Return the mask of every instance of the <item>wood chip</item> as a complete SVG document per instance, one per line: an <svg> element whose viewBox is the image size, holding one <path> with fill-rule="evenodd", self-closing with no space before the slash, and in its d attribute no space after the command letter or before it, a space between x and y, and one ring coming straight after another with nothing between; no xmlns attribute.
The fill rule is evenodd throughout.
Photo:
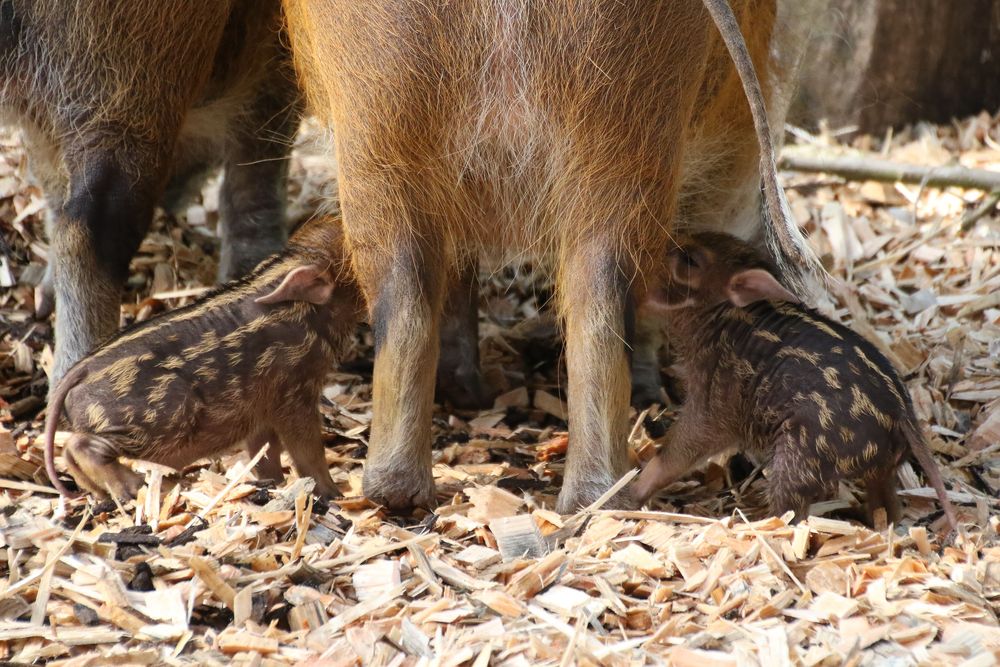
<svg viewBox="0 0 1000 667"><path fill-rule="evenodd" d="M567 404L551 394L542 390L536 390L534 397L534 406L540 410L561 420L566 420L568 416L568 409Z"/></svg>
<svg viewBox="0 0 1000 667"><path fill-rule="evenodd" d="M223 653L229 655L245 652L269 655L277 652L279 648L278 640L254 635L247 632L228 631L220 634L216 642L219 650Z"/></svg>
<svg viewBox="0 0 1000 667"><path fill-rule="evenodd" d="M532 516L523 514L515 516L499 518L490 522L490 529L495 538L503 560L511 560L521 558L539 558L547 553L548 548Z"/></svg>

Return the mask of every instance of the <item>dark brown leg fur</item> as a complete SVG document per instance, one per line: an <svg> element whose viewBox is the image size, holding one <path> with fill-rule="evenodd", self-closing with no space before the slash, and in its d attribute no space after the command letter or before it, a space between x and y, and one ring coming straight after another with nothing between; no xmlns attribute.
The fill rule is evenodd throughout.
<svg viewBox="0 0 1000 667"><path fill-rule="evenodd" d="M631 364L631 403L640 410L654 403L665 404L665 394L660 373L659 351L663 344L663 336L660 328L661 322L639 308L636 315L636 330L633 344Z"/></svg>
<svg viewBox="0 0 1000 667"><path fill-rule="evenodd" d="M312 477L316 481L315 493L328 498L338 495L338 491L333 482L326 461L319 418L315 406L317 401L313 399L312 403L302 402L303 408L302 413L284 421L287 427L277 434L282 445L289 454L299 475Z"/></svg>
<svg viewBox="0 0 1000 667"><path fill-rule="evenodd" d="M256 465L255 470L258 479L270 479L279 484L284 481L284 474L281 462L282 442L272 430L265 430L251 436L245 443L246 451L252 459L265 444L269 445L268 451Z"/></svg>
<svg viewBox="0 0 1000 667"><path fill-rule="evenodd" d="M220 234L222 242L219 269L219 281L225 281L244 276L262 260L283 248L287 239L285 209L287 197L286 184L290 146L298 125L300 106L293 72L287 63L276 64L274 72L263 80L246 113L237 120L232 142L227 148L224 178L220 194Z"/></svg>
<svg viewBox="0 0 1000 667"><path fill-rule="evenodd" d="M479 354L478 299L478 263L473 257L461 264L457 276L450 285L441 324L441 347L437 373L436 391L439 400L445 400L458 409L479 409L488 407L491 402L490 393L485 386L481 372Z"/></svg>
<svg viewBox="0 0 1000 667"><path fill-rule="evenodd" d="M809 471L804 469L805 462L800 454L806 449L792 434L793 429L787 428L776 437L773 458L770 465L769 488L769 510L773 516L780 516L790 510L794 512L793 523L797 523L809 517L809 507L817 498L817 489L822 485L818 480L808 479Z"/></svg>
<svg viewBox="0 0 1000 667"><path fill-rule="evenodd" d="M67 155L70 177L70 194L59 209L51 236L54 284L56 299L56 356L50 386L55 386L59 378L77 361L114 333L118 328L122 286L127 275L129 262L144 235L152 217L154 200L162 179L162 160L151 159L141 176L133 176L115 154L76 153Z"/></svg>

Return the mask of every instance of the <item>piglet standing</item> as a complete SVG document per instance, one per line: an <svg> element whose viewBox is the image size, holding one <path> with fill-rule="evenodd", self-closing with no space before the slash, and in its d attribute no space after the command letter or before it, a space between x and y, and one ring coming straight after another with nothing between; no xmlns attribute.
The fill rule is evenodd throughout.
<svg viewBox="0 0 1000 667"><path fill-rule="evenodd" d="M646 501L654 492L683 476L693 465L734 445L768 465L770 511L776 516L793 509L796 522L806 517L811 503L823 498L842 479L862 480L866 489L869 522L876 508L884 508L890 521L899 523L901 510L895 487L895 471L902 458L912 451L934 487L953 530L959 526L937 467L917 423L909 393L888 360L866 338L804 306L776 280L771 262L750 246L726 234L701 233L681 242L668 255L668 280L650 296L650 306L663 312L669 336L682 358L688 394L678 421L673 425L660 452L644 469L631 490L637 501Z"/></svg>
<svg viewBox="0 0 1000 667"><path fill-rule="evenodd" d="M232 282L192 304L123 331L71 368L54 390L45 431L46 470L55 488L70 495L58 478L53 459L53 439L62 414L73 432L63 451L68 469L80 486L97 495L134 496L143 479L118 461L119 455L150 461L179 469L204 457L217 455L243 441L251 455L270 442L267 456L257 465L258 475L281 481L280 450L287 449L299 474L315 478L318 492L329 496L336 492L326 464L317 405L324 378L354 330L363 304L344 259L340 221L325 217L308 222L292 237L287 250L261 263L247 278Z"/></svg>

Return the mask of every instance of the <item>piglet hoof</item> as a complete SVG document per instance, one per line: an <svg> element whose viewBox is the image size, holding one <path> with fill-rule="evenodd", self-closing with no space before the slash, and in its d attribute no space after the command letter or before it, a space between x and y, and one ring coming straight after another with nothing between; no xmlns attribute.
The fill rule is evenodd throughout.
<svg viewBox="0 0 1000 667"><path fill-rule="evenodd" d="M491 407L493 400L492 392L488 390L485 382L478 369L465 369L461 368L451 369L439 368L436 392L438 401L448 403L455 408L463 410L472 410L483 409Z"/></svg>
<svg viewBox="0 0 1000 667"><path fill-rule="evenodd" d="M104 472L97 483L100 487L94 489L94 495L101 497L115 497L120 503L136 498L145 481L144 477L119 463L114 462L107 465ZM84 482L83 486L93 486Z"/></svg>
<svg viewBox="0 0 1000 667"><path fill-rule="evenodd" d="M125 502L136 498L145 481L143 476L121 466L120 468L112 471L100 482L102 487L99 491L95 490L94 496L105 497L113 497L120 502Z"/></svg>
<svg viewBox="0 0 1000 667"><path fill-rule="evenodd" d="M316 485L314 489L315 494L328 501L340 495L338 490L328 472L324 470L317 474L313 475Z"/></svg>
<svg viewBox="0 0 1000 667"><path fill-rule="evenodd" d="M436 491L433 479L429 469L425 471L418 470L415 464L411 469L402 473L398 470L389 471L384 469L377 469L366 466L363 479L363 493L369 500L386 508L393 513L408 513L416 508L431 510L437 507Z"/></svg>
<svg viewBox="0 0 1000 667"><path fill-rule="evenodd" d="M34 293L35 318L39 320L45 320L49 318L54 311L55 305L55 295L51 284L47 281L35 286Z"/></svg>

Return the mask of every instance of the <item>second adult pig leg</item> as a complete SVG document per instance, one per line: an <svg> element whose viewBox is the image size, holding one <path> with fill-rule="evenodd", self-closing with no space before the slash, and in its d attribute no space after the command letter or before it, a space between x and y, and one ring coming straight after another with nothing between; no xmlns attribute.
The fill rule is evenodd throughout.
<svg viewBox="0 0 1000 667"><path fill-rule="evenodd" d="M560 267L558 288L565 320L568 381L568 399L570 438L563 485L558 502L558 512L570 513L596 500L626 472L628 465L627 447L628 427L627 421L630 393L630 375L626 344L630 337L629 280L610 250L615 244L607 239L605 243L589 243L570 252Z"/></svg>
<svg viewBox="0 0 1000 667"><path fill-rule="evenodd" d="M487 408L490 400L481 372L479 355L478 320L479 289L478 284L478 262L473 254L462 262L455 278L450 282L441 323L441 347L437 373L437 393L440 398L448 401L454 406L461 409Z"/></svg>
<svg viewBox="0 0 1000 667"><path fill-rule="evenodd" d="M439 320L443 299L444 274L440 257L414 238L398 238L386 255L355 250L355 268L372 308L370 319L375 337L375 362L373 384L373 417L363 481L364 494L372 500L395 510L406 510L415 506L427 508L437 506L431 466L431 429L435 375L439 349ZM351 211L345 205L345 217Z"/></svg>
<svg viewBox="0 0 1000 667"><path fill-rule="evenodd" d="M300 108L295 80L290 64L278 59L269 75L259 82L247 109L233 122L232 137L226 149L223 182L220 191L220 226L221 245L219 267L219 281L225 281L240 277L254 268L260 261L284 248L287 238L286 223L287 177L290 151L299 120Z"/></svg>

